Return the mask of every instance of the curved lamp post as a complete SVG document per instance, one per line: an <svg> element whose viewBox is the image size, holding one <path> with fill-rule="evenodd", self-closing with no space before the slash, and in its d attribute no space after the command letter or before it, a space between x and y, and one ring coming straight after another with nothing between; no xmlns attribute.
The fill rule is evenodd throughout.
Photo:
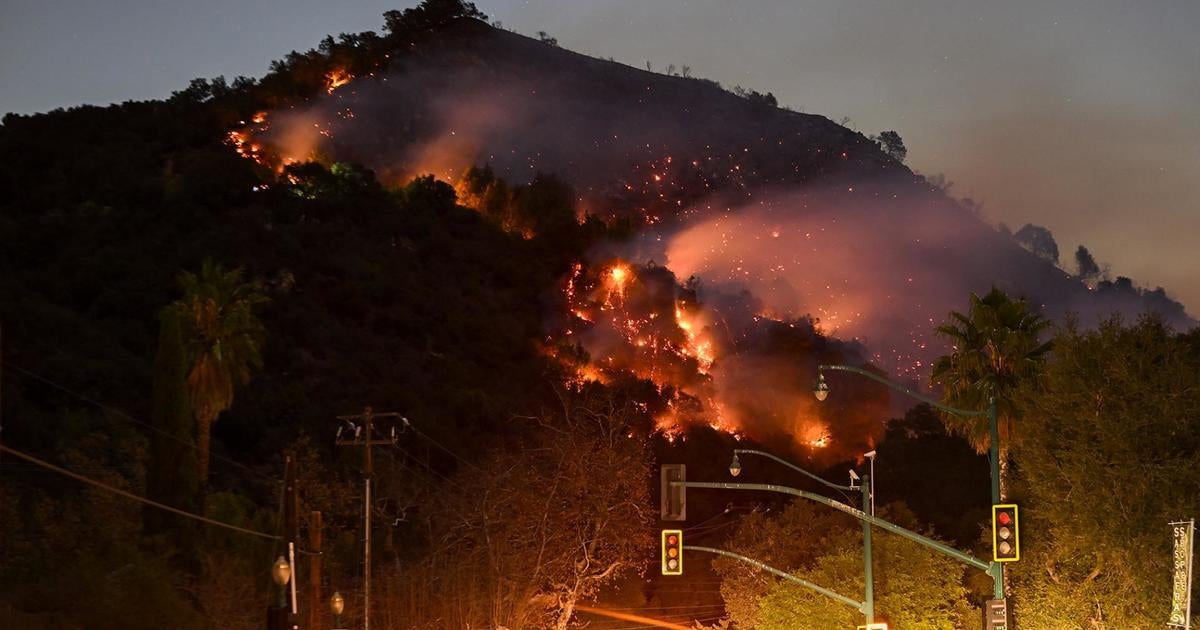
<svg viewBox="0 0 1200 630"><path fill-rule="evenodd" d="M873 560L871 523L863 520L864 558L864 601L860 604L856 601L851 604L859 607L869 625L874 623ZM734 477L738 477L742 469L739 454L754 455L770 459L787 467L828 487L841 491L847 491L856 489L853 485L845 486L833 483L770 453L751 449L735 449L729 472ZM871 481L870 475L862 475L861 480L861 487L864 513L869 509ZM789 576L789 578L826 595L842 601L851 601L846 598L801 580ZM722 552L705 548L696 548L701 550L724 555L732 555L727 552ZM767 566L765 570L777 572ZM828 392L828 385L821 391ZM869 516L875 515L872 508ZM742 557L752 563L757 562Z"/></svg>
<svg viewBox="0 0 1200 630"><path fill-rule="evenodd" d="M863 368L844 365L823 365L817 365L818 377L813 392L818 401L824 401L831 392L823 374L824 370L851 372L877 382L946 413L962 417L988 416L990 436L989 456L991 472L991 497L993 505L1000 503L999 461L997 408L995 398L990 398L988 407L983 410L966 410L947 405L904 386L893 382ZM1004 599L1003 578L1003 564L993 562L988 570L993 579L994 599Z"/></svg>

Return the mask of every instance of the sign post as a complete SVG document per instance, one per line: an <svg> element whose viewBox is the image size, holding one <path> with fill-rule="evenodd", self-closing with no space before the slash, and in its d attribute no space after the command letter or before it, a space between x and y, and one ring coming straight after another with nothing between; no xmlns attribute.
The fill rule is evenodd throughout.
<svg viewBox="0 0 1200 630"><path fill-rule="evenodd" d="M1171 522L1174 546L1173 553L1173 583L1172 604L1168 625L1190 630L1193 543L1194 535L1194 518L1189 521Z"/></svg>

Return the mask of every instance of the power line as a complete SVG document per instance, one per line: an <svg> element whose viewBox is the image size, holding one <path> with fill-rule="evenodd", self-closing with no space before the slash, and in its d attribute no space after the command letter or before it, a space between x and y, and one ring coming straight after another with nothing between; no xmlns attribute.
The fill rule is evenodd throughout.
<svg viewBox="0 0 1200 630"><path fill-rule="evenodd" d="M124 411L98 401L48 378L13 364L9 360L8 367L18 372L41 382L117 416L194 450L196 445L180 438L139 419ZM226 458L214 453L210 453L210 458L225 462L265 479L275 482L279 480L234 460Z"/></svg>
<svg viewBox="0 0 1200 630"><path fill-rule="evenodd" d="M410 422L407 417L402 417L405 427L412 429L418 435L431 443L460 462L478 471L483 472L481 468L475 464L468 461L423 432Z"/></svg>
<svg viewBox="0 0 1200 630"><path fill-rule="evenodd" d="M93 486L145 504L212 525L272 540L279 540L281 537L225 523L163 504L112 486L54 465L0 443L0 451L6 452L26 461Z"/></svg>

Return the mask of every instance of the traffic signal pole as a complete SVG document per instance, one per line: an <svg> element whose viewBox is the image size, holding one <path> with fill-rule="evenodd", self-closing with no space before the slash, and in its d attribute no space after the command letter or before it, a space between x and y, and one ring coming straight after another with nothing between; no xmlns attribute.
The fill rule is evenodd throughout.
<svg viewBox="0 0 1200 630"><path fill-rule="evenodd" d="M991 398L987 411L989 422L990 437L989 454L991 473L991 497L993 506L1001 503L1001 494L1000 479L998 418L996 400ZM994 563L991 571L993 582L993 599L998 600L1005 599L1004 578L1004 567L1002 563Z"/></svg>
<svg viewBox="0 0 1200 630"><path fill-rule="evenodd" d="M969 410L953 407L894 382L872 372L859 367L844 365L832 365L822 364L817 366L819 378L825 370L853 373L877 382L946 413L962 417L977 417L986 415L989 425L989 459L991 479L991 497L993 506L1001 502L1000 481L998 416L996 400L992 397L986 410ZM983 568L992 578L994 599L1000 600L1005 598L1004 585L1004 570L1002 564L993 562L990 567Z"/></svg>

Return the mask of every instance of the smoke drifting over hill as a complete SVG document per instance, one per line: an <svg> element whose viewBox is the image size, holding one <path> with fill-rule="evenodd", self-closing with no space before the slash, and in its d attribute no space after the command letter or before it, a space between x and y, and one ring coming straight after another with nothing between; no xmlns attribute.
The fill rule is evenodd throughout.
<svg viewBox="0 0 1200 630"><path fill-rule="evenodd" d="M632 220L642 228L633 242L603 248L577 268L575 281L593 293L571 297L578 321L557 331L572 336L596 361L586 378L605 378L596 371L625 369L700 402L691 419L763 435L779 430L803 445L822 446L831 423L783 417L808 408L807 386L819 352L796 342L791 355L777 353L780 327L803 328L811 315L815 331L862 343L866 360L897 374L923 382L930 359L945 349L931 333L951 309L964 309L968 292L985 292L993 285L1027 298L1053 318L1075 311L1085 324L1115 311L1128 315L1155 310L1180 327L1193 321L1164 294L1144 294L1120 282L1099 292L1024 249L879 150L873 142L822 117L783 111L760 99L736 96L707 81L658 75L573 53L463 20L384 73L329 87L329 93L306 108L269 113L266 121L245 131L243 136L286 162L319 159L362 162L390 182L429 172L454 183L471 166L488 164L509 182L526 182L538 173L554 173L575 187L579 213ZM661 288L662 304L630 307L624 299L637 282ZM858 428L847 449L871 442L877 430ZM701 280L689 304L680 280L693 276ZM646 362L679 361L690 374ZM652 281L657 268L668 275Z"/></svg>

